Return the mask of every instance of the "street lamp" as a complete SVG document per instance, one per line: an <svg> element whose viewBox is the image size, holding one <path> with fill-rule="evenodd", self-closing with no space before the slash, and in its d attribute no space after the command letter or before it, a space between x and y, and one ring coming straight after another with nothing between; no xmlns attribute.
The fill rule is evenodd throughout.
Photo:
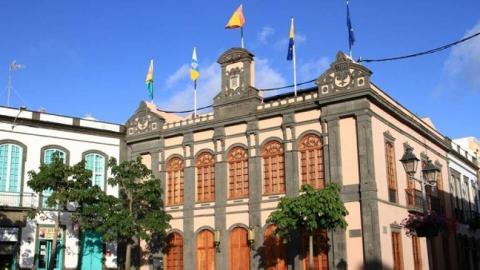
<svg viewBox="0 0 480 270"><path fill-rule="evenodd" d="M436 186L437 175L441 171L438 167L433 164L432 160L428 159L426 166L422 169L422 173L420 179L415 178L414 175L417 169L419 159L415 155L413 152L413 148L407 147L400 161L401 162L408 177L420 183L421 187L422 196L423 204L422 202L423 210L423 214L427 215L426 194L426 187L427 185L432 187ZM427 236L427 247L429 263L429 269L433 269L432 266L432 256L431 249L432 251L431 242Z"/></svg>

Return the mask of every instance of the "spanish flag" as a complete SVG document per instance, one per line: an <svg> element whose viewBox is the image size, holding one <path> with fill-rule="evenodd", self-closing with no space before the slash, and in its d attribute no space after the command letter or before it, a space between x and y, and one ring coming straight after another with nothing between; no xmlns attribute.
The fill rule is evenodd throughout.
<svg viewBox="0 0 480 270"><path fill-rule="evenodd" d="M241 4L235 11L229 20L226 26L224 27L227 29L232 29L239 28L243 27L245 23L245 19L243 13L243 8Z"/></svg>
<svg viewBox="0 0 480 270"><path fill-rule="evenodd" d="M150 62L149 68L146 77L146 82L148 93L148 97L149 95L150 100L153 100L153 58Z"/></svg>
<svg viewBox="0 0 480 270"><path fill-rule="evenodd" d="M193 52L191 65L190 70L190 77L192 81L196 81L200 75L198 68L198 63L197 58L196 47L194 47Z"/></svg>

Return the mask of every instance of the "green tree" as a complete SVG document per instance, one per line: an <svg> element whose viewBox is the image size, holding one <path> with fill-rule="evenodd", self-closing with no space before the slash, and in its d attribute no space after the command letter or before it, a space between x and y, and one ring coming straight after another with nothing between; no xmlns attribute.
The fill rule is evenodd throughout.
<svg viewBox="0 0 480 270"><path fill-rule="evenodd" d="M62 213L67 210L67 204L77 201L77 205L100 196L99 188L91 190L91 172L85 169L85 162L83 161L73 166L66 165L58 153L54 153L50 163L41 165L38 172L32 171L28 171L29 177L27 185L38 194L47 191L51 191L51 194L44 202L43 208L38 208L29 212L29 217L33 218L38 214L45 214L45 211L54 211L53 220L54 218L54 235L52 243L52 252L53 256L50 257L49 265L48 269L53 269L58 250L58 240L56 236L60 233L60 217ZM81 213L72 213L75 219Z"/></svg>
<svg viewBox="0 0 480 270"><path fill-rule="evenodd" d="M313 270L313 236L314 232L320 229L334 230L338 228L345 229L347 225L345 217L348 213L340 197L340 188L335 184L329 184L323 189L317 190L308 185L303 185L300 191L300 195L296 197L286 197L282 198L278 205L276 210L269 215L267 222L276 225L275 234L286 242L290 241L293 232L304 231L309 234L309 268Z"/></svg>
<svg viewBox="0 0 480 270"><path fill-rule="evenodd" d="M141 161L140 157L134 160L124 161L118 164L114 158L110 158L109 165L112 176L108 181L110 185L119 187L119 198L108 195L103 195L83 207L82 211L81 220L79 220L80 226L88 230L95 230L103 235L104 240L109 241L117 240L126 244L125 265L125 269L130 269L132 260L132 248L136 241L143 240L147 242L150 251L154 252L158 251L162 244L167 231L170 227L169 223L171 216L164 211L163 195L163 191L160 186L160 181L154 178L151 171Z"/></svg>

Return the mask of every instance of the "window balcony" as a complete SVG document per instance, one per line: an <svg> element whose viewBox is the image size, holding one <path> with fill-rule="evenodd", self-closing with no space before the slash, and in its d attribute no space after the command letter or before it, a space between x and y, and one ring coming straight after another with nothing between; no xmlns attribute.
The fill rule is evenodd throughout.
<svg viewBox="0 0 480 270"><path fill-rule="evenodd" d="M11 210L17 209L36 208L38 204L38 197L36 194L32 193L20 193L4 192L0 192L0 208L5 209L13 209Z"/></svg>
<svg viewBox="0 0 480 270"><path fill-rule="evenodd" d="M423 211L423 204L424 204L421 191L416 189L406 189L406 198L408 211L411 212L422 213Z"/></svg>
<svg viewBox="0 0 480 270"><path fill-rule="evenodd" d="M432 211L436 212L438 214L444 214L444 207L443 202L439 197L433 196L429 196L428 198L429 206L429 210Z"/></svg>

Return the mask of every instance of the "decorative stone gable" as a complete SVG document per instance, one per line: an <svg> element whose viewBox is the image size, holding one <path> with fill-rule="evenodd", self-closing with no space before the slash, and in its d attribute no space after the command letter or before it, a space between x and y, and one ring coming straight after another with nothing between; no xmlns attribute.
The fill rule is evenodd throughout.
<svg viewBox="0 0 480 270"><path fill-rule="evenodd" d="M331 64L330 68L315 81L318 86L319 95L331 95L352 91L369 87L369 79L372 73L369 69L355 62L349 57L342 52L338 52L336 56L336 60Z"/></svg>
<svg viewBox="0 0 480 270"><path fill-rule="evenodd" d="M142 101L139 106L134 115L128 120L126 124L127 130L127 137L131 137L151 133L160 131L161 126L165 123L165 119L159 115L153 112L146 102Z"/></svg>
<svg viewBox="0 0 480 270"><path fill-rule="evenodd" d="M259 90L254 87L255 84L254 55L246 49L240 48L232 48L221 55L217 61L221 66L221 92L214 97L214 108L215 118L222 118L233 117L250 113L256 110L256 106L260 103L261 99L259 94Z"/></svg>

